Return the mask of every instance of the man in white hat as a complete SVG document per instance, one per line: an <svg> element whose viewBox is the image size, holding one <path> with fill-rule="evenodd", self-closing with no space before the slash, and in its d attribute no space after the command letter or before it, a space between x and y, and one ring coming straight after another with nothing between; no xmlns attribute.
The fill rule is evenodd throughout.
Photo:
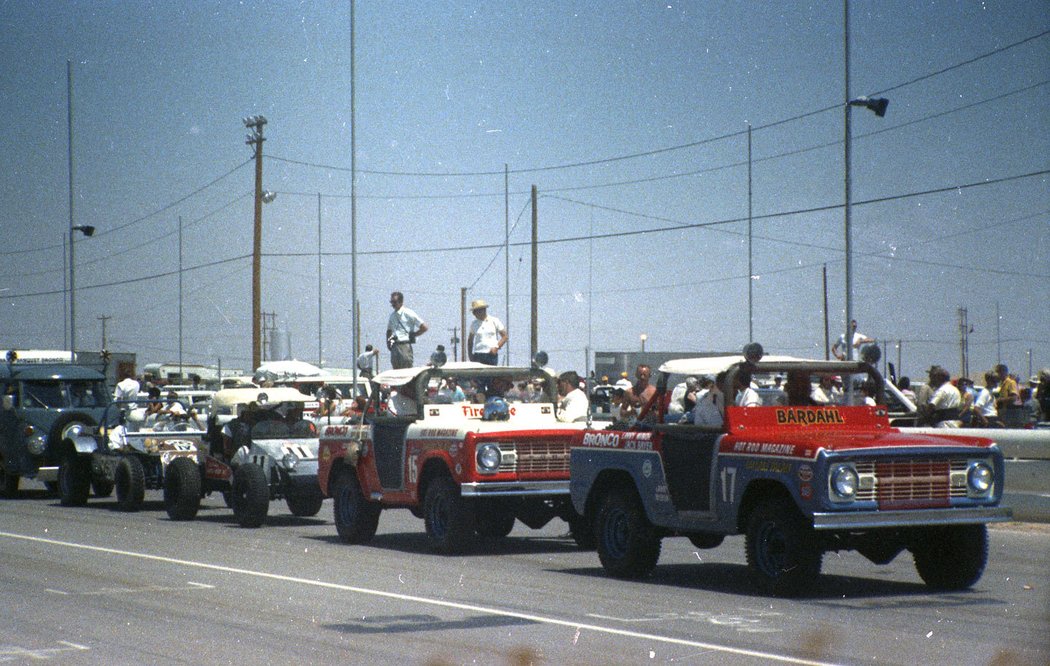
<svg viewBox="0 0 1050 666"><path fill-rule="evenodd" d="M487 313L488 303L482 299L477 299L471 302L471 309L475 318L471 325L467 343L468 355L470 360L489 365L498 365L498 352L506 343L508 339L507 329L499 319Z"/></svg>

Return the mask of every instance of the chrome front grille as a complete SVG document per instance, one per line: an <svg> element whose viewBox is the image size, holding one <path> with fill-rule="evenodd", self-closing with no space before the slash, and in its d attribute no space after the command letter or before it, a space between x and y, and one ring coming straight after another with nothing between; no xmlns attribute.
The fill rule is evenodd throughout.
<svg viewBox="0 0 1050 666"><path fill-rule="evenodd" d="M569 469L570 447L570 440L533 440L510 443L500 442L499 446L502 453L502 459L499 468L499 472L515 472L519 474L539 474L568 473Z"/></svg>
<svg viewBox="0 0 1050 666"><path fill-rule="evenodd" d="M867 460L855 462L859 478L857 501L877 501L882 504L905 504L915 502L946 501L950 498L967 497L966 479L967 459L901 459L884 461Z"/></svg>

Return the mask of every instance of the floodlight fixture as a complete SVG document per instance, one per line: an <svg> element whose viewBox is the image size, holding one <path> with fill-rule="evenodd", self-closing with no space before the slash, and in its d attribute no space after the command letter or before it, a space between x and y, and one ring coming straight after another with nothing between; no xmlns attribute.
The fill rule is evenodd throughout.
<svg viewBox="0 0 1050 666"><path fill-rule="evenodd" d="M849 104L853 106L862 106L874 112L877 117L884 117L890 100L883 98L870 98L866 96L862 96L849 101Z"/></svg>

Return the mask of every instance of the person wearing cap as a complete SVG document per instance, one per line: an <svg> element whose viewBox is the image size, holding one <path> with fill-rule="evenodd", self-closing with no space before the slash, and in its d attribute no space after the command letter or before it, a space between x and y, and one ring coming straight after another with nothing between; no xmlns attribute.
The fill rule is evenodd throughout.
<svg viewBox="0 0 1050 666"><path fill-rule="evenodd" d="M388 320L386 335L388 349L391 355L391 365L393 369L409 368L413 366L413 350L412 346L417 338L428 330L427 324L413 311L403 305L404 299L402 292L394 291L391 295L390 301L393 311Z"/></svg>
<svg viewBox="0 0 1050 666"><path fill-rule="evenodd" d="M933 392L928 401L920 407L920 412L926 423L943 428L957 428L961 426L960 413L962 406L962 398L958 389L950 381L950 375L947 370L940 366L934 365L928 371L928 384Z"/></svg>
<svg viewBox="0 0 1050 666"><path fill-rule="evenodd" d="M628 377L628 373L624 371L620 373L620 379L618 379L614 386L626 390L630 390L633 386L631 382Z"/></svg>
<svg viewBox="0 0 1050 666"><path fill-rule="evenodd" d="M488 365L498 365L498 352L506 343L509 336L506 328L498 318L487 315L488 303L482 299L477 299L471 302L471 310L475 317L471 325L467 343L469 360Z"/></svg>

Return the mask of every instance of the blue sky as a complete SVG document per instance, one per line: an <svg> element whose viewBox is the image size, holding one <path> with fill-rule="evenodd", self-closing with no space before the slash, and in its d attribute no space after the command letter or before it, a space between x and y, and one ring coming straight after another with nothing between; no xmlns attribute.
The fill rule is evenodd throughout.
<svg viewBox="0 0 1050 666"><path fill-rule="evenodd" d="M585 349L637 349L643 331L652 351L738 350L748 339L747 124L752 124L753 300L755 338L773 352L823 355L822 266L827 266L833 335L843 326L843 19L841 3L647 2L512 2L358 2L356 71L358 276L363 342L381 342L390 290L399 289L433 329L416 353L448 341L459 322L460 289L487 300L510 328L512 361L525 362L529 344L529 188L539 191L540 343L558 369L585 369ZM318 355L318 193L321 197L321 356L329 367L350 364L350 16L347 2L0 2L0 154L5 155L0 177L0 346L60 348L65 344L62 241L68 229L66 60L74 62L75 222L99 228L77 245L77 346L98 348L104 315L111 350L138 352L140 363L178 360L178 217L183 219L183 361L247 368L251 353L250 297L253 172L241 118L266 115L265 187L279 194L264 210L263 306L288 331L294 356L316 363ZM1002 360L1021 373L1050 364L1050 189L1045 172L1050 166L1050 5L1044 2L856 2L851 2L851 96L882 94L891 100L886 118L853 110L854 313L867 335L893 341L886 353L916 377L934 362L959 371L959 307L968 310L972 375ZM509 175L510 272L505 274L503 253L505 164Z"/></svg>

